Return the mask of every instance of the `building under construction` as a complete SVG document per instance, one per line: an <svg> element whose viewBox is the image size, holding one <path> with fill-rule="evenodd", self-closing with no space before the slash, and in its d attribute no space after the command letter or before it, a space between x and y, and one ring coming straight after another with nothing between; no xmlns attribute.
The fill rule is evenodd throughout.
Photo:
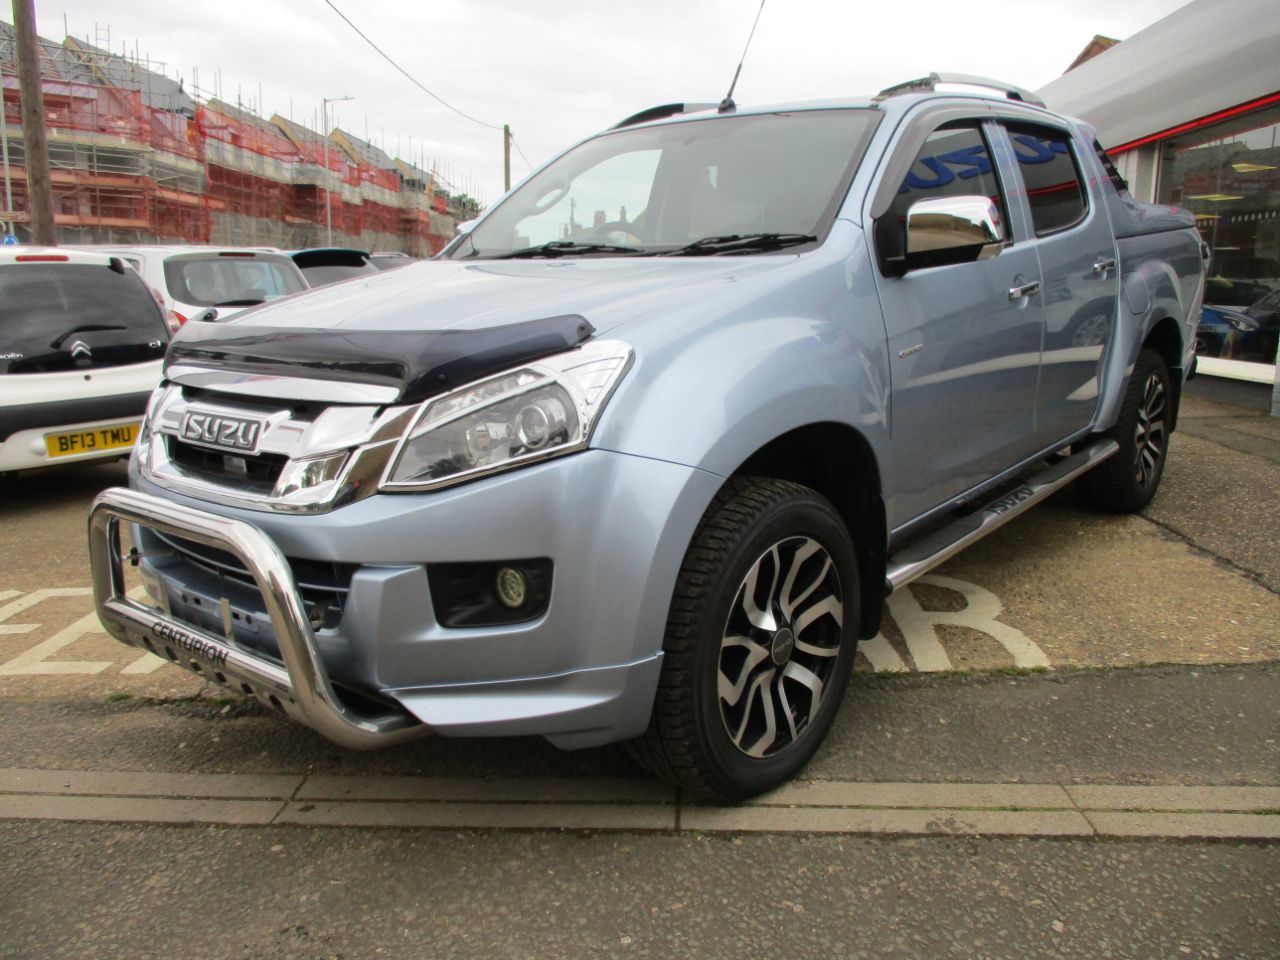
<svg viewBox="0 0 1280 960"><path fill-rule="evenodd" d="M69 36L60 44L40 39L41 75L57 233L60 243L154 242L276 246L287 249L326 245L331 231L333 245L404 252L419 257L437 253L454 234L457 221L477 215L476 203L417 165L393 158L371 143L342 130L322 134L278 115L268 118L212 97L203 101L148 65ZM9 221L20 240L28 239L25 161L13 27L0 22L0 81L3 85L3 128L9 198L0 195L0 221Z"/></svg>

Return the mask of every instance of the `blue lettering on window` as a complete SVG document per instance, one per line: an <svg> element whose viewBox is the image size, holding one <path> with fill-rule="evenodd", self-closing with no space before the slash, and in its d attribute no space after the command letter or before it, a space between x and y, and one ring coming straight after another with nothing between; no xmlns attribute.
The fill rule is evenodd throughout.
<svg viewBox="0 0 1280 960"><path fill-rule="evenodd" d="M906 186L917 189L932 189L944 186L954 181L956 177L954 173L939 162L939 158L931 157L922 158L920 163L935 174L934 179L925 179L916 175L914 170L909 172L905 180Z"/></svg>
<svg viewBox="0 0 1280 960"><path fill-rule="evenodd" d="M967 179L984 174L991 173L992 168L984 146L980 144L938 156L938 160L944 163L967 168L960 171L958 176L962 179Z"/></svg>
<svg viewBox="0 0 1280 960"><path fill-rule="evenodd" d="M1057 149L1058 144L1040 140L1029 135L1022 134L1011 137L1014 144L1014 151L1020 163L1029 164L1038 164L1053 161L1056 153L1066 153L1066 144L1061 144L1062 150ZM1030 154L1018 149L1018 144L1030 150Z"/></svg>

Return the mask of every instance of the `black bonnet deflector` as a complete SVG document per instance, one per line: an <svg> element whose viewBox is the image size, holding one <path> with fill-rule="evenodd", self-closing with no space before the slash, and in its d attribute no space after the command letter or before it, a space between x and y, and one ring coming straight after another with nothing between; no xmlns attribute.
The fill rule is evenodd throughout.
<svg viewBox="0 0 1280 960"><path fill-rule="evenodd" d="M166 366L184 363L270 376L292 376L397 387L400 402L418 402L497 372L567 350L589 339L595 328L580 315L565 315L475 330L347 331L336 329L285 329L255 328L246 324L190 321L170 345Z"/></svg>

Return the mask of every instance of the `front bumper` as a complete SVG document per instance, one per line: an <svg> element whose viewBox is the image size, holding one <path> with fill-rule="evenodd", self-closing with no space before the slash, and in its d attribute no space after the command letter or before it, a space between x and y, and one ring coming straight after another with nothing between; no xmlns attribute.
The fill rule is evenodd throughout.
<svg viewBox="0 0 1280 960"><path fill-rule="evenodd" d="M103 626L119 641L143 648L201 676L240 690L307 724L344 747L363 748L386 745L425 731L403 713L372 717L358 715L339 699L328 677L286 560L272 542L249 523L209 515L126 489L115 488L98 495L91 509L89 522L90 552L95 601ZM237 647L232 636L230 605L221 605L228 623L225 638L175 620L167 610L147 605L127 596L120 533L121 522L143 526L230 552L242 562L257 584L277 642L283 668Z"/></svg>
<svg viewBox="0 0 1280 960"><path fill-rule="evenodd" d="M661 639L675 578L697 521L723 480L713 474L659 461L592 450L452 489L424 494L378 495L321 516L289 516L207 504L160 490L133 472L134 491L108 491L95 507L90 524L99 613L114 636L147 649L265 701L348 747L379 745L424 730L450 735L541 735L565 747L594 745L639 734L647 724L661 663ZM428 564L541 557L554 561L551 604L536 620L501 627L447 628L437 621L426 581ZM252 573L253 588L219 584L218 577L162 559L141 559L144 576L162 611L119 596L123 562L102 531L112 522L135 524L231 553ZM309 594L293 573L311 563L339 561L353 569L339 621L313 629L308 617ZM203 615L187 605L199 596Z"/></svg>

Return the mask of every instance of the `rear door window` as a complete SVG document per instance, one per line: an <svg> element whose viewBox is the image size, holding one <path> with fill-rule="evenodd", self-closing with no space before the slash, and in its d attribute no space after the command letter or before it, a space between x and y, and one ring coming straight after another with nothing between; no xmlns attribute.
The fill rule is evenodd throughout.
<svg viewBox="0 0 1280 960"><path fill-rule="evenodd" d="M169 337L161 310L142 279L131 269L114 270L106 264L58 263L15 263L0 266L0 373L45 372L135 362L160 357Z"/></svg>
<svg viewBox="0 0 1280 960"><path fill-rule="evenodd" d="M1043 236L1070 228L1084 219L1087 212L1087 201L1069 135L1057 129L1028 124L1006 124L1027 192L1036 236Z"/></svg>
<svg viewBox="0 0 1280 960"><path fill-rule="evenodd" d="M301 291L306 287L295 265L286 258L211 254L206 256L169 258L164 265L165 280L170 296L180 302L204 307L247 306Z"/></svg>

